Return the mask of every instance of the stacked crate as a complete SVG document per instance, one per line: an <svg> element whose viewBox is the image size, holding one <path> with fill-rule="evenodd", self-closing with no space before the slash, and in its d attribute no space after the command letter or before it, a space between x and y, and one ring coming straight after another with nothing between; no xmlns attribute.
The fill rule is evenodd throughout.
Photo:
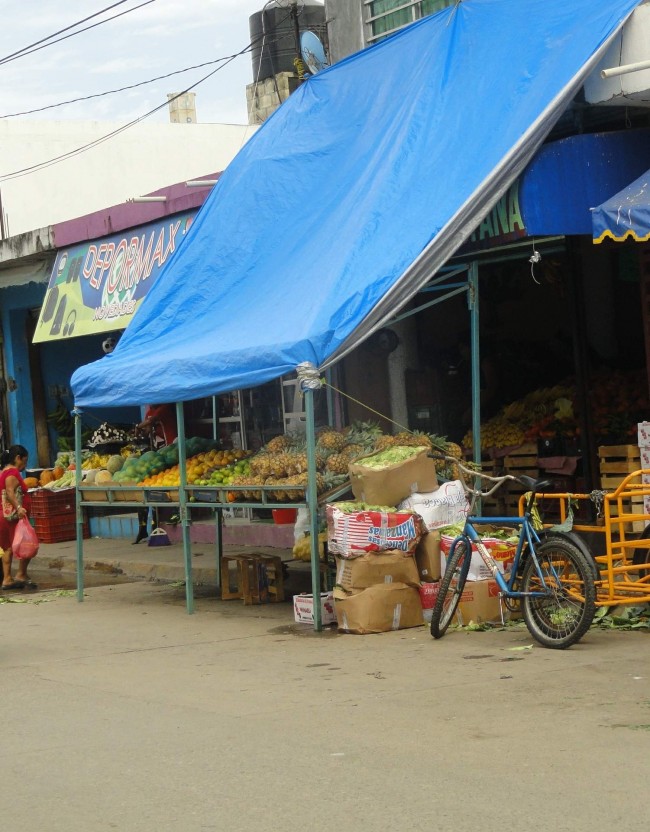
<svg viewBox="0 0 650 832"><path fill-rule="evenodd" d="M641 468L640 452L639 447L632 445L613 445L598 447L601 489L608 491L614 491L630 473L637 471ZM625 502L623 509L625 513L644 513L643 496L628 498ZM626 532L635 531L642 531L645 525L644 521L636 521L626 525ZM611 506L611 516L617 516L618 510L613 502Z"/></svg>
<svg viewBox="0 0 650 832"><path fill-rule="evenodd" d="M539 478L538 457L538 448L536 443L525 443L503 458L503 473L515 476L525 475L535 479ZM504 515L519 515L519 497L527 491L522 485L512 482L508 482L499 490L503 493Z"/></svg>
<svg viewBox="0 0 650 832"><path fill-rule="evenodd" d="M41 543L52 543L76 540L76 515L75 488L58 491L40 489L31 493L31 516L36 533ZM89 537L89 530L86 520L83 526L83 538Z"/></svg>

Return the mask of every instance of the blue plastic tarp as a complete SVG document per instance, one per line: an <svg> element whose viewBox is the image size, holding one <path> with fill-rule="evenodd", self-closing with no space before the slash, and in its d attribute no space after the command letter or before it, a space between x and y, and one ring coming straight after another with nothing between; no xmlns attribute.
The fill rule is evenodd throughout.
<svg viewBox="0 0 650 832"><path fill-rule="evenodd" d="M631 239L641 242L650 240L650 169L618 193L600 205L592 213L594 243L600 243L607 238L619 241Z"/></svg>
<svg viewBox="0 0 650 832"><path fill-rule="evenodd" d="M289 372L306 360L321 368L341 357L395 313L457 249L525 166L639 0L464 0L311 77L273 114L230 164L112 354L79 369L71 379L77 407L187 400L259 384Z"/></svg>

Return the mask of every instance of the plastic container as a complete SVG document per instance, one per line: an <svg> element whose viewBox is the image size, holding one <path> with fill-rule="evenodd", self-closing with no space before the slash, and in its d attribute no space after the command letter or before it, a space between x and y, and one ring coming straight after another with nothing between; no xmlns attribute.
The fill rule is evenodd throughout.
<svg viewBox="0 0 650 832"><path fill-rule="evenodd" d="M280 525L293 524L296 522L297 514L297 509L293 508L286 508L282 509L272 509L272 515L275 524Z"/></svg>

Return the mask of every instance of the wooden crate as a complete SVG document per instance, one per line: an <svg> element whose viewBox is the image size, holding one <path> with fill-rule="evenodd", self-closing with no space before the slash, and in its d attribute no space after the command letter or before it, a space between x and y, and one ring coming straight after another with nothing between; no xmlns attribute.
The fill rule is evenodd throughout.
<svg viewBox="0 0 650 832"><path fill-rule="evenodd" d="M600 472L601 488L608 490L616 488L628 474L635 472L641 468L639 447L633 445L618 445L614 446L599 446L598 451L600 461L599 468Z"/></svg>
<svg viewBox="0 0 650 832"><path fill-rule="evenodd" d="M221 565L221 600L242 599L245 605L282 602L284 598L283 575L282 562L279 556L263 554L237 554L222 556ZM235 569L231 571L230 564L235 564ZM234 588L231 580L234 576L235 582Z"/></svg>
<svg viewBox="0 0 650 832"><path fill-rule="evenodd" d="M601 446L598 448L601 489L610 491L615 490L629 474L639 470L641 466L639 448L635 445L616 445L614 446ZM642 496L627 498L624 502L623 509L625 513L644 514L644 502ZM626 532L635 532L642 531L646 525L645 521L636 521L624 525ZM612 518L618 516L618 510L616 505L612 502L611 509Z"/></svg>
<svg viewBox="0 0 650 832"><path fill-rule="evenodd" d="M537 462L538 456L537 443L525 443L503 458L503 473L518 476L524 475L536 479L540 476ZM509 481L501 489L504 508L504 515L519 515L519 498L526 490L523 486Z"/></svg>

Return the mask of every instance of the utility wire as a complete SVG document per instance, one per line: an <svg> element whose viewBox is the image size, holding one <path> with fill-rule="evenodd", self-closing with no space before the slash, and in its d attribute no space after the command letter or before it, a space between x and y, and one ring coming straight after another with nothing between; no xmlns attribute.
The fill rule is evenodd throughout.
<svg viewBox="0 0 650 832"><path fill-rule="evenodd" d="M62 34L116 7L124 4L127 0L120 0L112 4L91 15L84 18L35 42L0 59L0 64L7 62L11 59L15 59L35 47L46 42L60 34Z"/></svg>
<svg viewBox="0 0 650 832"><path fill-rule="evenodd" d="M116 136L167 106L172 101L184 95L211 77L233 60L251 50L256 42L263 39L263 34L254 39L241 50L228 58L219 66L191 85L151 110L126 124L86 144L48 160L0 176L0 181L7 181L25 176L44 169L95 147ZM282 23L292 15L289 14L279 22Z"/></svg>
<svg viewBox="0 0 650 832"><path fill-rule="evenodd" d="M54 40L49 40L41 45L33 48L27 47L14 57L10 57L0 60L0 65L34 53L48 47L89 30L97 27L122 16L130 13L151 3L155 2L155 0L146 0L140 4L84 28L63 36ZM55 36L51 34L50 38Z"/></svg>
<svg viewBox="0 0 650 832"><path fill-rule="evenodd" d="M0 119L6 119L15 117L28 115L76 103L110 95L133 89L180 74L197 69L216 64L234 57L238 57L241 53L235 55L227 56L174 71L143 81L129 85L99 93L86 95L30 110L0 115ZM281 38L277 37L269 39L267 36L266 44L277 42ZM254 41L249 47L253 47Z"/></svg>

